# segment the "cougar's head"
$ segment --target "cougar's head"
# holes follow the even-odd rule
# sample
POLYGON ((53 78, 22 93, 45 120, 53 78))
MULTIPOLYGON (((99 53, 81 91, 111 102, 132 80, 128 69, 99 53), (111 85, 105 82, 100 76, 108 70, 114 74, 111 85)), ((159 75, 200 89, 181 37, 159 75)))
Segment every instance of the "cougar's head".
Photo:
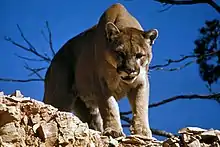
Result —
POLYGON ((116 25, 111 22, 110 22, 106 24, 105 31, 107 46, 106 52, 105 55, 106 60, 113 66, 114 66, 121 79, 126 83, 128 84, 133 83, 140 73, 140 70, 145 69, 149 64, 151 60, 152 56, 152 45, 157 37, 159 32, 155 29, 154 29, 147 31, 143 31, 133 28, 124 28, 119 30, 116 25))

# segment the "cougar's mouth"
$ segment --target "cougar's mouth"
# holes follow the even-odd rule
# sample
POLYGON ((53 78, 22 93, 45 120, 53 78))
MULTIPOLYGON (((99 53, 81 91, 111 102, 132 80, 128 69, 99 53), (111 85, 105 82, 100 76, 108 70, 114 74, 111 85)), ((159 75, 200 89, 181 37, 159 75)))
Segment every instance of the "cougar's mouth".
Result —
POLYGON ((136 78, 136 76, 122 76, 121 79, 126 83, 130 83, 134 82, 134 81, 136 78))
POLYGON ((126 76, 125 77, 121 77, 123 81, 124 80, 128 81, 131 80, 132 80, 136 77, 126 76))

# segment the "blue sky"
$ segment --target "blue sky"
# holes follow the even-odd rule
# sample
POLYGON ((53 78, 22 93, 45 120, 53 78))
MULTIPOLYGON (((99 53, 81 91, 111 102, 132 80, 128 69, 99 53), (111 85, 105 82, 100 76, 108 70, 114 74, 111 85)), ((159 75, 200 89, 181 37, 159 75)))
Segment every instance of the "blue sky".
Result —
MULTIPOLYGON (((21 50, 3 39, 5 35, 20 43, 25 44, 21 38, 18 30, 15 24, 19 24, 25 35, 39 51, 49 52, 48 44, 41 35, 41 30, 45 28, 45 21, 48 21, 53 34, 53 44, 56 51, 69 39, 86 29, 97 23, 100 16, 109 6, 117 2, 124 4, 128 11, 138 19, 144 29, 148 29, 155 28, 159 30, 159 36, 153 48, 153 58, 152 65, 165 63, 165 59, 177 59, 182 55, 192 53, 194 46, 193 41, 199 36, 198 28, 202 27, 205 20, 211 20, 215 18, 220 18, 218 13, 208 5, 202 4, 190 6, 174 6, 166 12, 158 12, 163 9, 162 5, 152 0, 144 1, 145 0, 119 1, 114 0, 102 1, 98 0, 88 1, 83 0, 79 1, 68 0, 62 1, 49 0, 45 1, 41 0, 35 1, 24 0, 20 1, 10 0, 0 0, 0 45, 1 49, 0 60, 1 66, 0 73, 0 77, 5 77, 23 79, 27 78, 28 72, 23 68, 24 64, 23 60, 17 58, 14 54, 32 57, 32 55, 21 50)), ((171 132, 177 132, 178 129, 188 126, 197 126, 205 128, 211 128, 220 129, 220 117, 215 116, 220 110, 220 106, 217 102, 209 100, 178 100, 171 103, 155 108, 150 109, 150 123, 151 127, 164 130, 171 132)), ((152 71, 150 74, 151 91, 150 96, 150 103, 157 102, 176 95, 185 94, 209 94, 204 82, 200 79, 197 65, 193 64, 179 71, 170 72, 164 71, 152 71)), ((25 96, 29 96, 42 101, 43 93, 43 82, 21 83, 14 83, 0 82, 0 90, 8 94, 12 93, 16 89, 20 89, 25 96)), ((120 102, 120 108, 123 112, 129 110, 128 101, 125 99, 120 102)), ((47 64, 38 62, 29 64, 35 67, 45 66, 47 64)), ((220 83, 213 85, 213 91, 220 91, 220 83)))

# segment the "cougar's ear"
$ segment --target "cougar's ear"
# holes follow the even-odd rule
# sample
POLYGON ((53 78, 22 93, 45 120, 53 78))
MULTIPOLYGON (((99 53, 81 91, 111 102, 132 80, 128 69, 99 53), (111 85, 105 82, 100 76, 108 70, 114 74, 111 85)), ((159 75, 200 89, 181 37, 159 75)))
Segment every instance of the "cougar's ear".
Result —
POLYGON ((107 24, 106 22, 105 30, 106 36, 109 42, 110 41, 111 42, 114 38, 115 37, 120 33, 119 29, 118 28, 114 23, 110 22, 108 22, 107 24))
POLYGON ((144 36, 145 39, 149 39, 150 41, 150 45, 154 44, 154 42, 158 36, 158 30, 156 29, 152 29, 148 31, 145 31, 143 36, 144 36))

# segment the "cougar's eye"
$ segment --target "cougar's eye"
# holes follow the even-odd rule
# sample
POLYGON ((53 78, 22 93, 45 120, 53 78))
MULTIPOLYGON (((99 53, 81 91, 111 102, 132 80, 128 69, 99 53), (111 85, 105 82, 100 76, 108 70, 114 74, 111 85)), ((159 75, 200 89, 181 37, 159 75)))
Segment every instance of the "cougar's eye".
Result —
POLYGON ((124 53, 120 51, 116 51, 116 55, 121 58, 125 58, 125 54, 124 53))
POLYGON ((137 59, 139 59, 143 57, 145 55, 141 53, 137 53, 136 56, 137 59))

